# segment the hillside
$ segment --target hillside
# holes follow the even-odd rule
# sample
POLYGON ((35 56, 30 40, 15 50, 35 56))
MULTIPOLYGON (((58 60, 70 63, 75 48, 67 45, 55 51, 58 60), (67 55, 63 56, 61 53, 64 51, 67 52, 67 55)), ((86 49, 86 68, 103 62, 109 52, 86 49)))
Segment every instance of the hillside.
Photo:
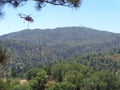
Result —
POLYGON ((67 27, 63 28, 50 29, 42 30, 38 29, 30 30, 25 30, 8 34, 0 36, 0 41, 4 46, 8 47, 14 56, 13 59, 18 61, 22 59, 23 60, 34 61, 34 60, 38 61, 42 61, 47 60, 45 61, 52 60, 59 60, 83 55, 87 53, 96 52, 107 52, 115 50, 120 47, 120 34, 110 33, 112 32, 101 31, 89 28, 81 27, 67 27))
POLYGON ((3 34, 0 38, 7 39, 19 40, 24 41, 37 43, 38 44, 43 43, 58 42, 68 41, 75 40, 79 41, 90 40, 101 40, 110 38, 110 37, 115 34, 112 33, 103 31, 99 31, 94 29, 82 27, 66 27, 64 28, 48 29, 43 30, 39 29, 30 30, 28 29, 21 31, 8 34, 4 35, 3 34))
MULTIPOLYGON (((24 55, 26 55, 26 51, 28 53, 35 54, 35 56, 40 55, 37 57, 40 58, 39 56, 41 56, 41 53, 46 52, 46 54, 53 54, 51 55, 61 59, 82 55, 82 53, 87 53, 95 51, 98 52, 108 51, 114 48, 118 48, 120 44, 120 35, 109 32, 103 31, 99 31, 94 29, 82 27, 66 27, 64 28, 49 29, 43 30, 38 29, 30 30, 25 30, 8 34, 0 36, 0 39, 3 44, 11 49, 13 49, 12 52, 14 51, 17 55, 19 58, 20 53, 24 55)), ((29 58, 29 54, 28 57, 26 58, 29 58)), ((26 56, 21 56, 24 57, 26 56)))
MULTIPOLYGON (((55 64, 56 62, 60 62, 66 59, 72 58, 76 58, 74 59, 69 59, 72 61, 67 61, 71 63, 75 62, 90 66, 99 70, 105 68, 103 69, 115 70, 119 67, 119 63, 117 62, 115 61, 119 61, 119 57, 114 57, 109 60, 109 58, 103 58, 103 56, 99 56, 99 55, 103 54, 103 55, 106 54, 110 57, 112 52, 113 53, 118 53, 114 55, 119 55, 120 49, 120 34, 110 33, 112 32, 101 31, 89 28, 81 27, 66 27, 64 28, 49 29, 43 30, 38 29, 30 30, 24 30, 17 32, 12 33, 0 36, 0 43, 4 46, 8 48, 11 54, 11 59, 7 67, 3 67, 4 73, 5 74, 10 71, 12 70, 16 72, 18 76, 19 74, 20 76, 23 72, 24 73, 29 69, 35 67, 40 67, 45 64, 55 64), (88 56, 87 57, 85 56, 90 54, 98 54, 98 55, 92 58, 88 59, 88 56), (100 60, 107 60, 102 62, 100 60), (112 61, 116 58, 118 58, 114 61, 112 61), (105 66, 108 65, 108 67, 102 67, 105 66), (82 59, 79 59, 79 57, 81 58, 82 56, 82 59), (99 63, 99 64, 97 67, 96 65, 99 63), (109 68, 109 64, 111 65, 109 68), (97 61, 96 59, 97 57, 97 61)), ((8 75, 7 75, 5 76, 10 76, 8 75)))

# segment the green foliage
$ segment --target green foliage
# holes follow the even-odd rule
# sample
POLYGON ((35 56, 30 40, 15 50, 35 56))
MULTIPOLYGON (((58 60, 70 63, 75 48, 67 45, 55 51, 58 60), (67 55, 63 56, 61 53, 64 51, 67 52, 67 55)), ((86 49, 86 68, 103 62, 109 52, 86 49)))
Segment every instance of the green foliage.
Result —
POLYGON ((25 84, 20 85, 22 84, 16 85, 14 86, 12 90, 32 90, 30 86, 31 85, 25 83, 25 84))
POLYGON ((96 82, 98 87, 101 89, 99 90, 115 90, 113 89, 118 90, 119 88, 118 89, 119 85, 118 87, 117 85, 119 79, 115 77, 117 76, 112 73, 107 71, 101 71, 96 73, 95 72, 95 76, 96 74, 99 81, 100 82, 96 82))
POLYGON ((52 69, 52 73, 53 79, 57 81, 58 82, 62 82, 63 80, 63 76, 65 71, 63 65, 62 64, 59 64, 55 65, 52 69))
POLYGON ((0 90, 7 90, 7 85, 1 78, 0 81, 0 90))
POLYGON ((48 88, 47 90, 76 90, 76 86, 75 85, 68 82, 59 82, 61 83, 56 83, 48 88))
POLYGON ((3 64, 7 63, 10 58, 10 54, 7 49, 3 47, 0 45, 0 64, 3 64))
POLYGON ((12 77, 16 77, 17 76, 17 72, 16 72, 15 68, 11 68, 11 72, 10 73, 12 77))
POLYGON ((14 86, 19 85, 20 84, 18 80, 16 79, 6 79, 7 90, 12 90, 14 86))
POLYGON ((46 72, 41 70, 42 71, 38 72, 36 76, 30 80, 30 85, 33 90, 45 90, 45 85, 47 82, 47 77, 45 76, 47 76, 46 72))
POLYGON ((119 69, 117 72, 105 71, 95 71, 91 68, 90 67, 78 64, 61 64, 59 63, 51 67, 51 74, 48 75, 54 78, 49 79, 46 70, 45 72, 45 68, 37 69, 32 69, 27 72, 29 72, 28 76, 31 75, 31 76, 27 82, 22 84, 20 83, 20 79, 6 79, 5 82, 2 80, 0 82, 0 87, 2 88, 6 88, 3 90, 119 90, 120 86, 120 74, 119 69), (31 73, 33 72, 34 74, 31 73), (34 72, 35 70, 35 74, 34 72))
POLYGON ((40 70, 41 69, 32 68, 34 69, 31 69, 28 71, 26 77, 27 75, 27 80, 31 80, 31 79, 35 78, 40 70))
MULTIPOLYGON (((59 77, 57 73, 58 73, 59 70, 62 70, 63 73, 62 74, 63 81, 62 79, 63 83, 64 81, 68 83, 68 82, 74 85, 76 85, 74 86, 78 89, 76 90, 115 90, 113 89, 118 90, 119 88, 119 84, 120 84, 119 82, 120 78, 116 77, 116 74, 112 73, 114 72, 105 71, 101 71, 97 72, 93 71, 90 67, 83 66, 78 64, 57 64, 54 68, 53 66, 54 71, 53 75, 56 74, 56 75, 57 76, 53 76, 57 78, 53 78, 54 80, 59 79, 58 76, 59 77), (55 72, 56 70, 56 73, 55 72)), ((59 89, 62 90, 61 87, 62 87, 59 82, 58 85, 56 82, 55 86, 53 85, 54 86, 49 88, 52 90, 51 88, 55 88, 55 90, 59 89)), ((67 90, 66 88, 65 90, 67 90)))
POLYGON ((79 57, 75 58, 71 58, 65 61, 67 63, 78 63, 88 66, 92 67, 95 71, 108 70, 114 72, 115 72, 120 69, 120 63, 119 58, 120 54, 116 53, 114 53, 114 55, 109 53, 103 54, 97 53, 99 54, 93 53, 95 54, 89 54, 79 57))
POLYGON ((44 65, 44 69, 47 73, 47 75, 51 75, 51 69, 52 69, 50 65, 46 65, 45 67, 44 65))

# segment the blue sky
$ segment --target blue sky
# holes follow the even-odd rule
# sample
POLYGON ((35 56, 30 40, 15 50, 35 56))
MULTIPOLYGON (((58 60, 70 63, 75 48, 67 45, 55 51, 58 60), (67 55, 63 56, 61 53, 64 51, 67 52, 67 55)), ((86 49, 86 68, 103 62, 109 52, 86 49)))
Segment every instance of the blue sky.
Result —
POLYGON ((0 35, 1 35, 13 32, 20 31, 26 29, 37 29, 35 28, 43 29, 61 27, 80 26, 88 27, 93 28, 104 31, 108 31, 118 33, 120 33, 120 0, 82 0, 82 4, 80 8, 76 9, 72 8, 59 6, 47 5, 42 10, 38 11, 35 9, 33 4, 32 1, 28 2, 24 7, 19 7, 16 9, 10 6, 6 6, 3 10, 5 13, 4 19, 1 19, 0 22, 0 35), (34 22, 29 24, 29 27, 27 27, 27 22, 24 22, 18 15, 19 13, 28 14, 33 14, 31 15, 34 19, 34 22))

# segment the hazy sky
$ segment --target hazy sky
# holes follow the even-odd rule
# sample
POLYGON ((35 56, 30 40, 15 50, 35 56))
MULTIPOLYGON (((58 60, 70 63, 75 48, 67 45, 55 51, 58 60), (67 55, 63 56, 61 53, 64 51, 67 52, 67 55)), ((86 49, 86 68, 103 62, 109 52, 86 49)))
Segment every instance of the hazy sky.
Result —
POLYGON ((120 33, 120 0, 82 0, 82 4, 80 8, 76 9, 72 8, 58 6, 48 5, 41 10, 39 11, 37 11, 32 3, 32 1, 28 3, 23 7, 20 7, 16 9, 10 6, 6 6, 3 11, 5 11, 5 15, 3 20, 2 18, 0 21, 0 35, 7 34, 7 33, 19 31, 25 29, 37 29, 35 28, 43 29, 60 27, 75 26, 83 26, 97 29, 105 31, 115 32, 120 33), (29 24, 29 27, 27 27, 27 22, 26 22, 18 16, 19 13, 28 14, 33 14, 31 15, 34 19, 34 22, 29 24))

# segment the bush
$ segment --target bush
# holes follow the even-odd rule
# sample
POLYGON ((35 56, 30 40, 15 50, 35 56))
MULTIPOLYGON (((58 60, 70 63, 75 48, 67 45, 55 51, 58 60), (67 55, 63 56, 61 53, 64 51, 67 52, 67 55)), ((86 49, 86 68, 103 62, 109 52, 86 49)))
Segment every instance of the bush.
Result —
POLYGON ((7 86, 5 82, 4 81, 0 79, 0 90, 7 90, 7 86))

